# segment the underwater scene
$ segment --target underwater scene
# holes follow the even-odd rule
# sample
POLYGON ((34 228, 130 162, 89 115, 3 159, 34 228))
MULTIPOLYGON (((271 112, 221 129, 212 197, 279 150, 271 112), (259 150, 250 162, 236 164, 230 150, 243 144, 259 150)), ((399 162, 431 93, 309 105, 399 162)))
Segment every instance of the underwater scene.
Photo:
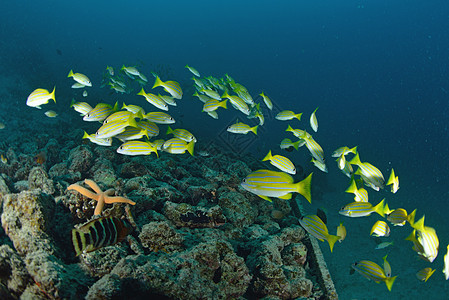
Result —
POLYGON ((431 299, 449 299, 449 130, 449 1, 234 1, 15 1, 4 2, 1 9, 0 80, 0 299, 407 299, 425 296, 431 299))

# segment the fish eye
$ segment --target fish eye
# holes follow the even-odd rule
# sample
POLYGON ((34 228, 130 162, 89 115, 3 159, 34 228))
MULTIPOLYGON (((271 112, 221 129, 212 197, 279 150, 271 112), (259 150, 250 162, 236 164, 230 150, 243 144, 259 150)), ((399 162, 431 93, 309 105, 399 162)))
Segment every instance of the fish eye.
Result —
POLYGON ((245 177, 242 181, 244 184, 246 182, 246 178, 245 177))

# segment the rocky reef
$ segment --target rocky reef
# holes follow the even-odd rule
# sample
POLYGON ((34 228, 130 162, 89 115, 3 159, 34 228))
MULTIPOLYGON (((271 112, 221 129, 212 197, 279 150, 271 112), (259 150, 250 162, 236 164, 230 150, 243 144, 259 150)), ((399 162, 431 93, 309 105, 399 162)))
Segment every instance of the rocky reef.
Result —
POLYGON ((269 203, 241 189, 239 185, 243 177, 258 167, 258 161, 250 156, 242 158, 230 153, 222 153, 219 148, 214 148, 213 155, 206 157, 162 153, 158 159, 154 156, 136 157, 116 155, 114 147, 103 147, 87 143, 79 144, 82 132, 78 130, 57 140, 46 136, 10 147, 6 155, 8 163, 0 165, 0 207, 2 228, 0 232, 0 299, 108 299, 149 297, 154 296, 170 299, 233 299, 242 298, 291 299, 322 299, 323 293, 308 262, 309 250, 304 242, 307 235, 292 215, 289 201, 279 200, 269 203), (107 204, 101 215, 126 219, 136 228, 123 242, 75 257, 72 245, 71 229, 92 219, 96 201, 65 189, 71 184, 82 184, 85 178, 93 179, 103 191, 113 187, 115 195, 126 197, 137 203, 133 206, 121 203, 107 204), (35 159, 35 154, 44 151, 46 157, 45 161, 35 159))

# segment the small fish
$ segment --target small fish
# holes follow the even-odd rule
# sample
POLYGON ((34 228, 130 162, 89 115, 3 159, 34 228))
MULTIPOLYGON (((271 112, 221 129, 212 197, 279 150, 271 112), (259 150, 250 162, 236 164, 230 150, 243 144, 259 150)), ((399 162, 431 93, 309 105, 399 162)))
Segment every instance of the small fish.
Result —
POLYGON ((356 154, 357 150, 357 146, 350 148, 346 146, 336 149, 332 154, 332 157, 340 157, 342 155, 346 156, 347 154, 351 153, 356 154))
POLYGON ((336 235, 339 236, 339 241, 340 243, 346 238, 347 232, 345 227, 342 222, 341 222, 339 226, 337 227, 337 231, 336 235))
POLYGON ((225 91, 223 95, 220 97, 223 99, 228 99, 232 106, 236 109, 242 112, 243 114, 248 115, 250 114, 250 110, 247 104, 244 100, 237 96, 232 96, 227 93, 227 91, 225 91))
POLYGON ((370 235, 373 235, 377 237, 388 237, 390 234, 390 229, 387 224, 386 222, 378 220, 372 227, 370 233, 370 235))
POLYGON ((120 94, 126 93, 126 89, 121 86, 117 84, 113 83, 109 82, 111 83, 108 83, 108 84, 112 90, 113 89, 116 93, 122 93, 120 94))
POLYGON ((304 139, 302 137, 308 134, 306 133, 308 132, 303 131, 305 130, 297 129, 293 129, 289 124, 288 127, 286 130, 288 132, 292 132, 295 136, 296 137, 300 139, 304 139))
POLYGON ((227 100, 219 101, 215 99, 212 98, 205 103, 204 103, 203 107, 203 111, 208 112, 214 111, 221 107, 225 109, 227 109, 227 100))
POLYGON ((380 170, 371 164, 366 162, 362 163, 359 157, 359 153, 358 152, 355 156, 349 163, 353 165, 357 165, 359 167, 356 173, 354 174, 361 175, 365 183, 366 184, 371 187, 377 191, 385 186, 384 185, 384 178, 380 170))
POLYGON ((439 240, 437 235, 435 229, 424 225, 424 215, 420 220, 415 223, 411 224, 412 227, 417 230, 418 235, 417 240, 422 246, 422 252, 417 252, 421 255, 427 259, 428 261, 433 262, 436 257, 437 257, 439 248, 439 240))
POLYGON ((305 141, 303 140, 299 140, 295 142, 293 142, 289 139, 288 138, 284 138, 281 142, 280 147, 281 149, 289 151, 289 152, 293 150, 293 148, 297 150, 305 144, 305 141))
POLYGON ((321 146, 314 140, 312 136, 305 131, 304 131, 302 136, 301 137, 304 141, 305 139, 305 144, 311 155, 317 160, 324 164, 325 162, 324 156, 324 152, 321 146))
POLYGON ((136 155, 151 155, 149 154, 154 153, 158 156, 157 148, 156 145, 150 142, 139 141, 131 140, 132 141, 127 141, 120 146, 117 150, 117 153, 125 155, 135 156, 136 155))
POLYGON ((162 110, 167 111, 168 111, 168 106, 163 99, 156 95, 151 93, 146 93, 142 87, 141 91, 136 95, 140 95, 144 96, 147 101, 151 104, 162 110))
POLYGON ((218 119, 218 113, 215 111, 210 111, 206 113, 208 114, 208 115, 214 119, 218 119))
POLYGON ((372 213, 375 212, 379 214, 380 216, 384 217, 385 213, 384 209, 384 205, 385 199, 381 200, 376 206, 373 207, 371 203, 367 202, 353 202, 348 204, 342 208, 339 212, 342 215, 350 217, 361 217, 368 216, 372 213))
POLYGON ((210 155, 211 154, 207 151, 206 151, 202 150, 204 151, 199 151, 196 153, 200 156, 205 157, 209 157, 210 155))
POLYGON ((448 280, 449 278, 449 244, 447 247, 447 252, 444 256, 444 267, 443 272, 445 276, 445 279, 448 280))
POLYGON ((51 110, 49 110, 44 113, 47 117, 52 118, 54 118, 58 116, 58 115, 55 111, 51 110))
POLYGON ((302 113, 295 114, 297 113, 292 112, 294 111, 285 110, 278 113, 275 118, 278 120, 285 121, 290 120, 294 118, 296 118, 299 122, 301 119, 302 113))
POLYGON ((82 97, 87 97, 88 95, 88 94, 87 90, 84 90, 82 95, 84 96, 82 97))
POLYGON ((201 102, 205 103, 211 99, 211 98, 205 95, 199 94, 197 93, 199 92, 196 92, 192 95, 197 97, 198 97, 198 98, 201 102))
POLYGON ((193 140, 188 143, 185 142, 185 141, 178 138, 173 138, 164 142, 162 149, 164 151, 173 154, 182 154, 186 152, 186 151, 190 153, 193 157, 194 153, 194 147, 195 143, 193 140))
POLYGON ((313 158, 312 157, 311 161, 314 165, 315 166, 320 170, 326 173, 328 173, 328 171, 327 167, 324 162, 320 161, 321 160, 317 160, 313 158))
POLYGON ((147 77, 144 74, 140 73, 139 74, 137 79, 140 84, 144 84, 145 85, 148 81, 147 77))
MULTIPOLYGON (((124 64, 121 69, 121 70, 125 72, 125 74, 129 75, 138 76, 140 75, 140 73, 137 68, 131 66, 126 68, 124 64)), ((132 79, 134 79, 133 77, 132 79)))
POLYGON ((273 107, 273 106, 272 102, 269 97, 264 94, 264 92, 260 93, 262 94, 258 94, 262 97, 265 104, 271 111, 273 107))
POLYGON ((185 141, 187 143, 192 141, 197 142, 197 140, 194 135, 187 130, 185 129, 175 129, 173 130, 169 125, 166 133, 167 135, 171 134, 175 137, 185 141))
POLYGON ((114 136, 116 138, 123 142, 140 139, 141 138, 145 136, 145 137, 149 138, 148 132, 147 129, 131 127, 126 127, 124 131, 114 136))
POLYGON ((153 137, 158 136, 160 132, 159 128, 156 123, 152 122, 148 120, 142 120, 137 123, 138 128, 145 130, 148 136, 149 137, 153 137))
POLYGON ((403 226, 409 218, 406 210, 402 208, 399 208, 392 211, 392 212, 387 215, 387 220, 396 226, 403 226))
POLYGON ((140 112, 143 114, 141 115, 145 115, 145 112, 143 108, 137 105, 132 105, 134 104, 126 105, 124 102, 122 108, 134 114, 136 114, 140 112))
POLYGON ((420 280, 426 282, 435 271, 435 269, 432 270, 430 267, 428 267, 421 270, 416 273, 416 277, 420 280))
POLYGON ((39 164, 42 165, 46 162, 47 158, 47 153, 44 151, 42 151, 40 152, 34 156, 34 161, 39 164))
POLYGON ((385 255, 383 258, 383 267, 385 274, 387 277, 391 277, 392 272, 390 263, 387 260, 387 256, 389 255, 385 255))
POLYGON ((317 107, 311 115, 310 118, 310 125, 312 129, 313 129, 316 133, 318 129, 318 123, 316 115, 316 112, 318 108, 317 107))
POLYGON ((198 77, 200 77, 200 73, 194 68, 187 65, 185 65, 185 69, 186 68, 194 75, 198 77))
POLYGON ((390 242, 383 242, 378 244, 375 248, 377 250, 383 249, 388 247, 392 245, 393 245, 394 242, 392 241, 388 241, 390 242))
POLYGON ((182 90, 178 82, 174 81, 164 81, 166 82, 161 81, 159 77, 157 76, 154 84, 152 88, 154 89, 155 88, 160 86, 173 97, 176 99, 181 99, 183 94, 182 90))
POLYGON ((209 89, 205 88, 201 88, 200 91, 202 93, 203 93, 209 97, 218 101, 221 101, 221 97, 220 96, 216 91, 209 89))
POLYGON ((399 187, 399 181, 398 176, 395 176, 394 169, 393 170, 392 168, 391 173, 386 185, 391 185, 391 191, 392 193, 396 193, 398 191, 399 187))
POLYGON ((368 192, 363 188, 358 188, 357 185, 356 180, 352 176, 350 186, 347 188, 345 192, 354 194, 354 201, 357 202, 368 202, 368 192))
POLYGON ((397 276, 391 277, 387 277, 384 270, 378 265, 375 263, 371 261, 366 260, 362 260, 362 261, 357 262, 352 265, 352 268, 368 279, 375 281, 376 283, 385 282, 386 285, 389 291, 391 291, 392 286, 397 276))
POLYGON ((159 97, 163 100, 164 100, 165 103, 172 106, 177 106, 177 104, 174 97, 171 96, 158 94, 159 97))
POLYGON ((5 164, 7 164, 7 159, 2 153, 0 157, 2 163, 5 164))
POLYGON ((290 174, 295 175, 296 173, 296 169, 294 165, 291 161, 291 160, 283 156, 279 155, 272 155, 270 150, 268 154, 261 160, 264 161, 270 161, 270 164, 283 171, 290 174))
POLYGON ((88 253, 104 247, 114 245, 122 241, 132 230, 131 225, 126 221, 113 217, 104 217, 95 219, 83 225, 77 229, 72 229, 72 243, 77 257, 82 253, 88 253))
POLYGON ((91 81, 90 80, 86 75, 79 73, 73 73, 73 72, 71 69, 67 77, 71 77, 77 82, 85 86, 91 87, 92 85, 91 81))
POLYGON ((227 130, 229 132, 239 134, 246 134, 249 132, 253 132, 256 136, 257 134, 257 129, 259 125, 256 125, 252 127, 246 124, 241 122, 238 122, 228 127, 227 130))
POLYGON ((279 172, 262 169, 250 173, 241 183, 241 187, 250 192, 257 195, 263 199, 272 202, 272 200, 268 197, 275 197, 286 200, 292 199, 292 193, 298 193, 305 197, 311 203, 311 186, 312 172, 307 178, 295 184, 293 178, 289 175, 283 172, 279 172))
POLYGON ((330 247, 332 253, 335 242, 339 240, 341 236, 337 236, 329 234, 327 227, 324 223, 318 216, 314 215, 308 215, 299 220, 300 224, 307 232, 321 241, 327 240, 330 247))
POLYGON ((78 82, 75 82, 71 87, 71 88, 76 89, 84 88, 86 87, 85 85, 78 82))
POLYGON ((70 107, 73 107, 75 111, 79 112, 81 115, 82 116, 83 116, 90 112, 93 108, 86 102, 75 102, 75 99, 72 99, 72 101, 70 107))
POLYGON ((55 95, 55 87, 51 93, 48 90, 39 88, 35 90, 28 96, 26 104, 27 106, 34 107, 41 109, 41 105, 46 104, 48 103, 51 98, 56 104, 55 95))
POLYGON ((150 112, 145 115, 144 114, 144 118, 148 120, 157 124, 173 124, 175 123, 175 119, 169 115, 165 113, 161 112, 150 112))
POLYGON ((89 135, 85 130, 84 132, 83 139, 88 139, 92 142, 99 145, 104 146, 111 146, 112 144, 112 138, 98 138, 93 134, 89 135))
POLYGON ((107 70, 110 76, 114 76, 114 71, 113 67, 109 66, 107 66, 106 70, 107 70))

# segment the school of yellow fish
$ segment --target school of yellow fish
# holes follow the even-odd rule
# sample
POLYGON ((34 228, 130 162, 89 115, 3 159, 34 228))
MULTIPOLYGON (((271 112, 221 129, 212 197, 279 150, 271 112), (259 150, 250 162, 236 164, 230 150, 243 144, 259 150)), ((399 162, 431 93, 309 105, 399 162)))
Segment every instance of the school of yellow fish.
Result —
MULTIPOLYGON (((131 93, 130 80, 138 83, 141 89, 135 96, 141 96, 157 110, 146 113, 141 106, 122 103, 121 108, 117 102, 113 105, 103 103, 91 104, 73 100, 70 106, 82 116, 85 122, 100 122, 101 125, 95 133, 84 132, 83 138, 101 146, 111 146, 114 137, 123 143, 117 148, 117 153, 125 155, 149 155, 154 152, 157 157, 161 151, 173 154, 194 153, 194 146, 198 139, 189 131, 182 128, 171 128, 175 122, 173 117, 163 111, 168 111, 170 106, 177 106, 176 101, 182 99, 183 93, 180 83, 170 80, 163 81, 156 73, 151 72, 155 79, 152 88, 145 91, 144 86, 150 81, 134 66, 123 66, 117 74, 112 66, 107 66, 101 87, 108 86, 117 93, 131 93), (154 139, 160 134, 160 124, 168 126, 166 134, 174 137, 166 140, 154 139)), ((396 193, 399 188, 399 180, 393 169, 386 183, 382 172, 369 162, 362 162, 357 147, 350 148, 345 146, 337 149, 331 154, 336 160, 337 166, 350 180, 346 192, 354 195, 354 201, 343 206, 338 214, 348 217, 363 217, 376 213, 387 220, 378 220, 373 224, 370 234, 377 237, 389 237, 391 229, 386 221, 395 226, 404 226, 407 222, 413 230, 406 239, 413 243, 412 249, 423 259, 432 263, 438 255, 439 241, 435 229, 424 224, 424 216, 415 222, 416 209, 409 214, 404 208, 390 209, 384 198, 375 205, 369 202, 367 187, 377 191, 389 185, 392 193, 396 193), (346 158, 352 154, 351 160, 346 158)), ((202 111, 217 120, 220 109, 228 109, 228 101, 233 108, 250 119, 257 118, 259 124, 253 126, 238 121, 227 128, 228 132, 238 134, 257 134, 258 127, 264 125, 265 120, 260 104, 255 102, 247 89, 227 74, 223 78, 204 77, 193 67, 185 65, 193 75, 194 94, 203 104, 202 111)), ((264 169, 254 171, 241 181, 241 187, 263 199, 271 202, 271 197, 287 200, 291 199, 294 193, 299 193, 311 203, 311 187, 312 173, 296 184, 292 176, 296 174, 295 164, 288 158, 278 154, 273 155, 271 148, 261 161, 267 161, 280 171, 264 169)), ((311 156, 311 163, 322 172, 328 172, 323 149, 309 132, 304 129, 294 129, 289 123, 285 132, 291 133, 297 140, 293 142, 290 138, 284 138, 280 144, 280 149, 289 151, 298 150, 305 145, 311 156)), ((343 242, 347 233, 343 222, 336 228, 336 235, 329 234, 325 219, 317 214, 302 217, 299 222, 308 233, 321 241, 327 240, 332 253, 336 241, 343 242)), ((392 276, 392 269, 385 255, 382 267, 373 261, 361 260, 352 264, 352 270, 377 283, 384 282, 390 291, 397 276, 392 276)), ((55 86, 52 91, 41 88, 36 89, 29 95, 26 105, 40 109, 51 100, 55 101, 55 86)), ((72 88, 81 90, 93 85, 86 75, 70 70, 68 77, 74 80, 72 88)), ((281 121, 300 122, 303 114, 284 109, 274 117, 281 121)), ((430 267, 418 271, 416 275, 419 280, 427 281, 434 272, 430 267)), ((317 108, 310 114, 309 123, 314 133, 318 131, 317 108)), ((273 110, 273 105, 269 97, 263 92, 258 95, 269 110, 273 110)), ((444 256, 444 273, 446 280, 449 279, 449 253, 444 256)), ((379 244, 375 249, 381 249, 389 246, 394 243, 386 241, 379 244)), ((57 112, 50 110, 44 113, 49 117, 57 117, 57 112)), ((88 92, 84 89, 83 97, 88 97, 88 92)))

